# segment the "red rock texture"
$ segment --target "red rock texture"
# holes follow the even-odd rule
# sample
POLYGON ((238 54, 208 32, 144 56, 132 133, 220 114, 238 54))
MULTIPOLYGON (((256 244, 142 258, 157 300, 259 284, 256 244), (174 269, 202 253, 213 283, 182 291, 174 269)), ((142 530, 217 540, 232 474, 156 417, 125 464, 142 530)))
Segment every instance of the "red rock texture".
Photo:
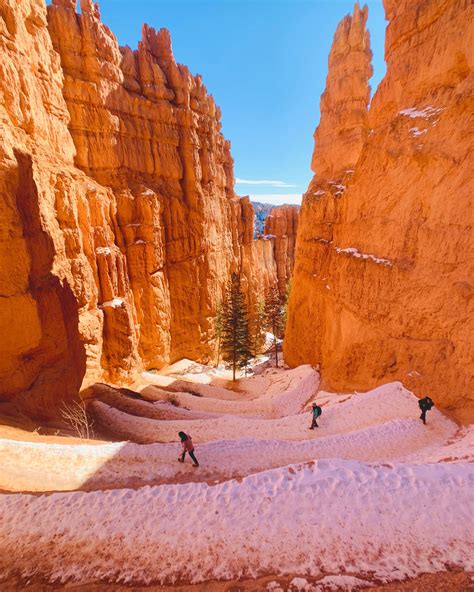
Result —
POLYGON ((284 352, 289 364, 321 363, 324 383, 333 389, 366 389, 391 380, 401 380, 418 394, 430 394, 441 407, 455 410, 462 419, 472 419, 474 382, 473 307, 474 286, 472 216, 472 101, 473 79, 472 24, 474 16, 472 3, 461 0, 384 0, 387 19, 386 51, 387 73, 376 92, 367 113, 363 114, 368 98, 369 59, 368 36, 364 26, 367 11, 356 6, 353 17, 346 17, 338 28, 331 53, 326 91, 321 102, 321 123, 315 135, 316 143, 313 164, 315 175, 304 198, 300 216, 294 276, 284 352), (338 120, 347 131, 338 130, 338 120))
POLYGON ((80 388, 98 379, 129 383, 140 370, 162 366, 184 356, 204 361, 214 357, 213 316, 231 269, 241 269, 251 301, 266 282, 277 280, 271 248, 253 242, 253 210, 250 203, 235 196, 233 188, 233 164, 229 144, 220 133, 220 112, 199 77, 174 61, 169 33, 145 26, 137 51, 119 47, 115 36, 101 21, 97 5, 88 0, 81 0, 81 15, 76 14, 74 0, 54 0, 47 10, 43 0, 4 0, 0 6, 0 188, 0 327, 3 337, 0 347, 0 401, 14 401, 16 406, 39 417, 56 411, 62 399, 76 395, 80 388))
POLYGON ((338 25, 328 59, 328 73, 325 90, 321 96, 320 109, 323 116, 314 134, 315 144, 311 164, 311 168, 318 178, 332 180, 342 177, 354 168, 367 137, 368 127, 368 117, 367 108, 370 98, 370 89, 368 82, 373 72, 371 62, 370 37, 366 26, 368 15, 367 5, 362 10, 357 3, 352 16, 347 15, 338 25))
POLYGON ((295 247, 298 223, 299 206, 291 205, 284 205, 273 208, 265 221, 265 236, 272 237, 274 256, 276 267, 278 284, 281 296, 284 296, 293 271, 295 247))

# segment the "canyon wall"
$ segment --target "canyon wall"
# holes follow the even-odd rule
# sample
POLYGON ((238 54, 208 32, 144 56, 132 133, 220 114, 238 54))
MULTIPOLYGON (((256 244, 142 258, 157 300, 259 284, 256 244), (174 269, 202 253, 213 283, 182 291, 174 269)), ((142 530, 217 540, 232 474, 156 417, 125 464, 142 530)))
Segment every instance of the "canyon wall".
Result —
POLYGON ((368 389, 384 381, 401 380, 418 394, 430 394, 441 408, 454 409, 462 419, 472 419, 474 383, 473 245, 472 124, 473 59, 472 40, 473 4, 465 0, 383 0, 388 22, 385 51, 387 71, 368 108, 370 63, 369 37, 366 28, 367 10, 355 5, 354 14, 343 19, 336 32, 330 55, 326 89, 321 99, 321 122, 315 134, 315 148, 312 163, 314 177, 303 200, 297 239, 295 267, 284 350, 286 361, 293 366, 302 363, 321 364, 323 381, 333 390, 368 389))
POLYGON ((131 382, 139 370, 160 367, 184 356, 204 361, 213 358, 213 316, 230 271, 241 269, 250 300, 269 283, 277 281, 271 247, 253 241, 253 209, 248 200, 238 198, 233 191, 233 165, 229 143, 222 137, 219 110, 200 79, 174 60, 168 31, 144 27, 137 51, 120 47, 111 31, 101 22, 98 5, 82 0, 80 16, 74 0, 54 0, 47 10, 43 0, 4 0, 0 6, 0 212, 0 400, 25 412, 40 418, 54 414, 62 400, 76 395, 81 387, 97 380, 131 382))
POLYGON ((280 293, 283 298, 286 295, 288 286, 292 275, 294 262, 296 237, 298 224, 299 206, 293 205, 284 205, 273 208, 265 221, 264 235, 272 240, 278 285, 280 293))

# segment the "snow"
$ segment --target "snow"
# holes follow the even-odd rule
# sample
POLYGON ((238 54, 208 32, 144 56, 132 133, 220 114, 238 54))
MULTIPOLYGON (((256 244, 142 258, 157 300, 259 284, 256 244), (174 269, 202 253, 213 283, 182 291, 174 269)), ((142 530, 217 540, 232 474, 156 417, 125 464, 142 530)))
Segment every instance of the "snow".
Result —
POLYGON ((141 239, 138 240, 136 240, 134 244, 144 244, 147 242, 141 239))
MULTIPOLYGON (((426 427, 419 419, 418 399, 398 381, 361 393, 331 393, 319 389, 319 373, 308 364, 291 370, 268 367, 268 360, 255 366, 255 375, 232 385, 224 368, 215 369, 183 359, 158 374, 144 373, 136 387, 150 402, 132 399, 110 387, 103 386, 108 398, 91 402, 95 420, 120 437, 148 443, 142 445, 126 441, 71 444, 0 439, 0 490, 14 492, 51 492, 44 496, 10 492, 0 496, 0 589, 2 579, 35 577, 52 582, 114 582, 138 586, 150 583, 189 584, 211 580, 286 576, 290 591, 354 590, 375 581, 395 581, 456 566, 467 571, 474 569, 473 537, 474 427, 459 427, 435 407, 429 413, 426 427), (200 467, 177 463, 179 430, 192 434, 200 467), (309 431, 311 403, 316 400, 323 408, 319 429, 309 431)), ((276 592, 281 585, 275 580, 265 587, 276 592)))
POLYGON ((340 183, 335 181, 328 181, 328 184, 342 191, 346 189, 346 185, 340 183))
POLYGON ((406 108, 400 111, 399 110, 399 114, 412 118, 421 118, 428 119, 442 112, 444 108, 439 108, 431 106, 426 107, 422 109, 415 108, 417 107, 406 108))
POLYGON ((122 298, 114 297, 112 300, 104 302, 100 305, 98 305, 102 308, 106 308, 109 307, 114 309, 119 307, 123 305, 124 301, 122 298))
POLYGON ((267 591, 278 592, 283 592, 283 590, 279 584, 279 583, 274 581, 269 583, 268 582, 266 589, 267 591))
MULTIPOLYGON (((222 387, 200 383, 193 385, 191 391, 185 392, 186 382, 178 382, 171 376, 152 375, 148 378, 163 386, 172 386, 178 390, 172 395, 180 405, 191 409, 220 414, 218 419, 201 423, 197 421, 192 422, 194 433, 201 428, 203 432, 212 433, 213 437, 234 434, 236 438, 247 435, 252 435, 265 427, 267 420, 283 418, 288 422, 288 416, 299 414, 306 402, 316 393, 319 382, 318 373, 308 364, 285 372, 279 382, 268 384, 268 380, 272 375, 271 371, 265 375, 256 376, 246 382, 252 386, 246 397, 235 399, 235 394, 222 387), (262 419, 262 426, 258 427, 254 419, 262 419), (247 424, 248 431, 244 432, 247 424)), ((125 429, 130 436, 138 429, 141 438, 156 442, 157 428, 156 422, 144 418, 122 417, 121 413, 101 403, 94 403, 94 409, 103 421, 119 426, 123 435, 125 429)), ((146 385, 141 391, 143 397, 152 400, 162 400, 169 396, 169 392, 146 385)), ((170 429, 176 430, 168 421, 166 425, 159 428, 162 436, 170 429)))
POLYGON ((209 367, 186 358, 184 358, 166 367, 160 371, 160 374, 176 376, 193 375, 194 380, 198 375, 205 374, 209 374, 209 367))
MULTIPOLYGON (((309 431, 311 400, 305 405, 305 412, 274 419, 268 416, 254 417, 215 413, 214 419, 201 420, 204 408, 216 409, 217 400, 186 394, 194 403, 194 410, 166 405, 169 410, 185 413, 179 421, 175 416, 163 422, 129 415, 102 403, 93 403, 97 422, 105 421, 111 430, 126 437, 164 443, 142 446, 130 443, 103 444, 94 446, 32 443, 9 440, 0 440, 0 457, 2 461, 0 490, 46 490, 76 489, 86 482, 89 489, 124 485, 139 478, 141 483, 164 483, 171 479, 182 481, 192 470, 190 466, 176 464, 176 457, 181 445, 177 444, 177 432, 182 429, 193 436, 202 470, 192 473, 192 480, 222 480, 321 458, 349 459, 367 462, 407 461, 422 462, 427 458, 462 460, 472 452, 472 431, 457 435, 458 427, 435 408, 430 413, 427 427, 420 422, 417 399, 399 383, 391 383, 360 395, 347 394, 339 395, 319 391, 316 399, 323 409, 319 430, 309 431)), ((294 377, 288 384, 293 393, 296 386, 294 377)), ((290 393, 289 399, 295 412, 298 408, 290 393)), ((282 380, 283 370, 275 374, 268 374, 282 380)), ((269 389, 281 396, 271 383, 269 389)), ((255 411, 256 403, 250 399, 249 403, 255 411)), ((245 401, 238 401, 243 411, 245 401)), ((259 377, 258 381, 262 384, 266 377, 259 377)))
POLYGON ((124 583, 174 583, 177 579, 191 583, 209 580, 259 576, 265 573, 334 573, 348 575, 375 573, 378 578, 390 578, 395 571, 398 579, 444 570, 447 562, 474 570, 472 547, 472 518, 474 507, 471 491, 474 469, 469 463, 437 465, 374 465, 342 460, 321 460, 309 464, 284 467, 217 484, 189 483, 106 491, 58 493, 47 496, 3 495, 0 499, 1 513, 0 572, 7 576, 21 571, 24 577, 35 575, 62 582, 80 577, 85 580, 113 578, 124 583))
MULTIPOLYGON (((228 381, 232 379, 232 371, 229 366, 222 364, 217 368, 205 366, 192 361, 188 359, 183 359, 161 370, 159 374, 150 372, 146 372, 142 373, 142 378, 146 381, 150 383, 162 386, 176 385, 178 379, 183 379, 196 384, 213 384, 214 388, 210 390, 214 395, 219 391, 215 387, 216 381, 228 381)), ((264 355, 260 355, 251 360, 247 366, 246 370, 239 371, 235 374, 240 378, 249 375, 253 375, 257 366, 262 366, 269 360, 268 356, 264 355)), ((264 347, 267 348, 273 346, 274 340, 273 334, 269 332, 265 332, 264 347)), ((192 388, 195 391, 200 389, 192 388)), ((280 343, 282 340, 276 340, 280 343)))
POLYGON ((310 584, 308 582, 305 578, 297 577, 296 577, 291 580, 290 585, 293 589, 299 592, 304 592, 310 588, 310 584))
POLYGON ((102 254, 107 255, 112 253, 110 252, 112 252, 110 247, 97 247, 96 249, 96 253, 98 254, 102 254))
POLYGON ((320 591, 318 590, 343 592, 344 591, 351 592, 362 587, 367 587, 367 582, 356 577, 340 575, 328 575, 323 578, 312 590, 320 591))
POLYGON ((326 192, 322 190, 318 190, 318 191, 312 193, 312 195, 317 196, 321 196, 325 195, 326 192))
POLYGON ((376 263, 389 267, 393 266, 393 262, 388 259, 381 258, 376 256, 372 254, 364 253, 360 252, 357 248, 352 247, 342 248, 338 247, 334 247, 334 250, 338 253, 347 253, 354 257, 359 258, 366 260, 370 260, 376 263))
POLYGON ((413 127, 408 131, 414 136, 419 136, 425 133, 427 133, 428 130, 427 129, 421 130, 417 127, 413 127))

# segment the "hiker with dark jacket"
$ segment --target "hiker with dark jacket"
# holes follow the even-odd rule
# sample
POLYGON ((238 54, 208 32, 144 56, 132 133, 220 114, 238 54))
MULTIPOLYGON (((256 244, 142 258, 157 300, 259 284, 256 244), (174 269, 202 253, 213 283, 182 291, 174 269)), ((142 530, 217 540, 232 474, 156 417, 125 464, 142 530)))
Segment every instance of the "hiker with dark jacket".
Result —
POLYGON ((426 426, 426 412, 430 410, 434 405, 434 403, 430 397, 425 397, 419 400, 419 406, 422 412, 420 418, 426 426))
POLYGON ((180 438, 182 446, 183 451, 181 457, 177 458, 179 462, 184 463, 186 453, 187 451, 193 462, 193 467, 198 467, 199 464, 194 454, 194 448, 191 436, 181 431, 178 434, 180 438))
POLYGON ((314 429, 315 427, 319 427, 317 423, 317 418, 322 414, 322 410, 320 406, 319 406, 315 403, 313 403, 312 408, 312 423, 310 428, 308 429, 314 429))

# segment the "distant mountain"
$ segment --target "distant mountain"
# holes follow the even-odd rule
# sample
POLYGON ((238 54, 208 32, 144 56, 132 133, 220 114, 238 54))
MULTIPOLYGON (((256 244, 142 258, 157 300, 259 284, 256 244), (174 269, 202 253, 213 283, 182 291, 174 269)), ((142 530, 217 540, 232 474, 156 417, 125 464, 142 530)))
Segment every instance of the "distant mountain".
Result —
POLYGON ((269 204, 251 201, 255 212, 254 237, 264 234, 265 219, 270 213, 273 208, 276 207, 274 204, 269 204))

